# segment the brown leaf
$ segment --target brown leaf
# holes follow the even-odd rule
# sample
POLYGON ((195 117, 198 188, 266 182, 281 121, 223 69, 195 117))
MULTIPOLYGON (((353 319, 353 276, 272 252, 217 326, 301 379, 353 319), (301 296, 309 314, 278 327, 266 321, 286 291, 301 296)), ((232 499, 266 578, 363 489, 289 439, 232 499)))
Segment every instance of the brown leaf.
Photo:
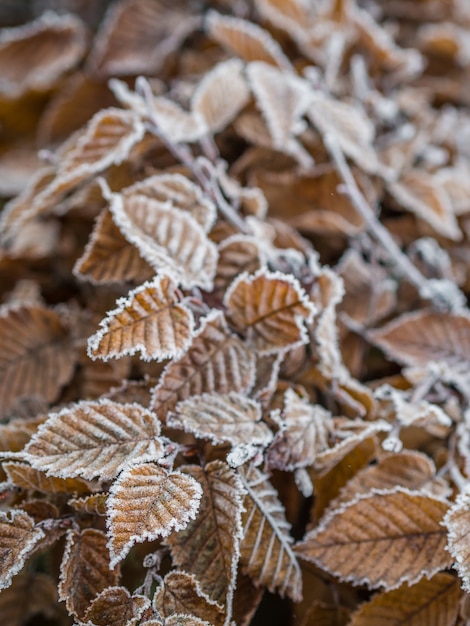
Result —
POLYGON ((106 543, 107 539, 104 532, 94 529, 87 529, 81 532, 74 530, 69 531, 62 561, 59 586, 59 598, 66 602, 67 609, 80 619, 84 616, 92 600, 106 588, 117 584, 118 578, 118 567, 110 567, 110 557, 106 543))
POLYGON ((194 318, 192 312, 180 300, 176 285, 169 276, 163 275, 138 287, 117 301, 117 308, 108 312, 107 317, 100 323, 101 329, 88 339, 88 355, 94 359, 98 358, 106 360, 140 352, 143 359, 160 361, 170 358, 179 358, 190 345, 194 329, 194 318))
POLYGON ((302 542, 295 547, 295 552, 303 559, 313 562, 328 572, 354 584, 365 584, 370 588, 383 587, 388 590, 396 588, 404 582, 413 584, 425 576, 431 576, 439 570, 447 568, 450 563, 449 555, 445 552, 446 532, 441 523, 449 505, 445 502, 427 495, 397 488, 393 491, 378 491, 366 497, 360 497, 336 509, 322 519, 321 524, 307 534, 302 542))
POLYGON ((197 617, 191 615, 183 614, 179 614, 168 617, 165 621, 165 626, 213 626, 210 623, 197 617))
POLYGON ((189 397, 207 392, 229 393, 230 391, 245 392, 251 387, 254 377, 254 359, 252 353, 235 334, 230 333, 222 313, 214 311, 207 316, 196 334, 188 351, 179 360, 169 363, 153 393, 151 405, 164 421, 168 412, 173 410, 177 403, 189 397))
POLYGON ((167 536, 172 532, 184 529, 190 520, 196 517, 202 493, 201 485, 191 477, 178 471, 171 472, 150 463, 144 463, 131 467, 123 472, 111 488, 108 503, 108 524, 110 536, 109 544, 112 557, 111 563, 114 565, 124 558, 134 544, 167 536))
POLYGON ((261 601, 264 594, 264 587, 256 587, 249 576, 242 574, 240 570, 237 577, 233 603, 233 618, 238 626, 248 626, 252 623, 252 619, 261 601))
POLYGON ((244 535, 241 546, 241 554, 240 563, 242 571, 250 576, 255 584, 265 586, 272 592, 277 591, 282 596, 287 595, 295 601, 301 600, 301 572, 291 545, 294 539, 289 535, 290 527, 285 518, 284 508, 279 501, 277 492, 269 482, 267 476, 254 467, 239 469, 243 485, 247 493, 243 503, 245 510, 242 520, 244 535))
POLYGON ((107 511, 107 506, 108 492, 103 492, 77 498, 73 498, 68 501, 68 505, 70 506, 80 513, 85 513, 102 516, 105 516, 107 511))
MULTIPOLYGON (((206 620, 215 626, 221 626, 224 622, 224 612, 219 605, 212 601, 202 592, 196 579, 194 576, 182 571, 172 571, 164 578, 163 585, 156 593, 154 599, 154 606, 161 616, 167 618, 177 614, 190 614, 202 620, 206 620)), ((180 624, 177 620, 175 624, 180 624)), ((166 619, 165 625, 168 623, 166 619)))
POLYGON ((4 589, 11 584, 13 576, 21 571, 26 560, 33 550, 37 543, 46 536, 40 528, 35 527, 33 519, 26 513, 20 510, 12 510, 9 512, 0 512, 0 561, 1 565, 0 574, 0 589, 4 589))
POLYGON ((302 321, 310 321, 316 312, 316 308, 308 299, 307 295, 296 279, 290 275, 278 273, 271 273, 263 269, 251 276, 243 274, 232 283, 224 298, 224 304, 228 308, 231 318, 239 328, 248 330, 248 338, 256 350, 262 354, 270 354, 307 343, 308 338, 302 321))
MULTIPOLYGON (((237 567, 240 551, 240 542, 243 535, 241 521, 243 489, 238 475, 222 461, 214 461, 201 468, 195 465, 184 466, 180 470, 190 475, 202 485, 203 490, 198 516, 182 530, 169 536, 166 542, 170 547, 173 561, 179 568, 194 575, 204 593, 221 606, 226 606, 227 615, 231 614, 237 567)), ((212 617, 195 614, 215 622, 212 617)))
POLYGON ((156 270, 165 270, 175 276, 184 287, 199 286, 210 290, 216 269, 217 257, 217 248, 208 238, 198 222, 187 212, 174 208, 170 205, 137 193, 126 197, 115 193, 110 207, 115 221, 128 241, 136 246, 141 256, 156 270))
POLYGON ((40 307, 17 307, 4 310, 0 315, 0 417, 7 415, 18 398, 35 396, 51 403, 58 397, 60 390, 71 378, 75 363, 75 355, 69 340, 69 335, 60 318, 54 311, 40 307))
POLYGON ((131 596, 127 589, 123 587, 108 587, 95 597, 86 611, 82 620, 92 622, 94 626, 134 626, 138 623, 143 616, 146 610, 150 608, 150 602, 145 596, 139 595, 135 595, 131 596))
POLYGON ((457 570, 462 581, 462 586, 466 591, 470 591, 470 543, 469 539, 470 525, 470 496, 467 492, 458 496, 454 504, 452 505, 444 519, 444 524, 448 531, 448 540, 447 549, 455 560, 454 566, 457 570))
POLYGON ((128 463, 142 457, 156 459, 163 455, 163 445, 158 436, 160 432, 160 424, 156 415, 137 404, 122 404, 103 399, 98 402, 82 402, 51 415, 47 421, 33 437, 25 450, 24 458, 35 468, 56 476, 65 477, 81 476, 90 479, 97 477, 104 479, 114 478, 128 463))
POLYGON ((4 469, 10 482, 23 489, 37 491, 48 494, 83 494, 90 491, 90 487, 85 481, 75 478, 68 478, 64 479, 55 477, 49 477, 44 473, 33 468, 26 464, 17 462, 2 463, 4 469))
POLYGON ((88 244, 83 254, 77 261, 74 268, 74 274, 80 278, 84 278, 95 284, 130 281, 140 281, 151 278, 154 272, 150 266, 140 255, 137 249, 128 242, 114 222, 109 209, 105 209, 99 216, 88 244))
POLYGON ((32 573, 24 571, 15 577, 11 586, 0 594, 0 613, 5 626, 21 626, 31 622, 31 618, 40 615, 53 620, 60 619, 62 611, 58 603, 56 580, 43 573, 32 573))
POLYGON ((261 266, 260 251, 255 238, 244 235, 234 235, 224 240, 218 247, 219 255, 216 275, 214 281, 214 289, 217 291, 225 291, 232 281, 241 273, 245 272, 251 274, 257 271, 261 266))
POLYGON ((0 449, 3 450, 13 452, 17 452, 21 451, 37 431, 40 425, 46 421, 48 415, 41 415, 34 418, 24 419, 15 419, 4 425, 0 425, 0 449))
POLYGON ((362 605, 353 615, 349 625, 354 626, 397 626, 406 624, 410 626, 454 626, 459 609, 459 601, 462 595, 457 578, 445 573, 439 573, 429 580, 425 579, 412 586, 405 584, 395 590, 375 595, 371 601, 362 605))

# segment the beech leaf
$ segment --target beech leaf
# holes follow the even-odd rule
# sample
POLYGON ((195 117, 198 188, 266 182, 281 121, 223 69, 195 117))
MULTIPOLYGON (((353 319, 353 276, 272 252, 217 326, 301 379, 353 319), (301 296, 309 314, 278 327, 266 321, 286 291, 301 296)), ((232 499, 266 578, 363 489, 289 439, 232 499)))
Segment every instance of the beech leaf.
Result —
POLYGON ((24 463, 14 462, 6 462, 2 466, 7 475, 8 480, 13 484, 23 489, 37 491, 48 494, 83 494, 89 492, 90 488, 89 484, 80 479, 74 478, 65 478, 50 477, 40 471, 35 469, 24 463))
POLYGON ((470 591, 470 542, 469 538, 470 528, 470 494, 464 493, 459 495, 454 504, 452 505, 444 519, 444 524, 448 531, 448 540, 447 549, 455 560, 455 566, 462 581, 462 586, 466 591, 470 591))
POLYGON ((150 602, 144 595, 133 595, 132 597, 126 588, 116 586, 107 588, 94 598, 84 616, 84 621, 90 622, 95 626, 134 626, 139 623, 144 614, 150 607, 150 602))
POLYGON ((11 584, 13 576, 21 571, 26 560, 38 543, 45 537, 45 533, 39 528, 35 527, 34 520, 25 512, 21 510, 11 510, 9 513, 0 511, 0 590, 6 588, 11 584))

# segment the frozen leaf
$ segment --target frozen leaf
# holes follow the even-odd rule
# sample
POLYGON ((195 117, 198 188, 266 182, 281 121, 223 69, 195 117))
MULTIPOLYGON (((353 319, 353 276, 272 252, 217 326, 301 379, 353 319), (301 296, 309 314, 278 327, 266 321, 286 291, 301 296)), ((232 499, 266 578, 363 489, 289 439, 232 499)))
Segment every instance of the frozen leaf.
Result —
POLYGON ((106 588, 116 585, 118 580, 118 569, 110 566, 110 557, 106 542, 106 535, 102 531, 94 529, 87 529, 80 532, 73 530, 69 531, 62 561, 59 586, 59 598, 66 602, 67 610, 82 619, 92 600, 106 588))
POLYGON ((234 235, 224 240, 219 246, 219 255, 216 275, 214 281, 214 286, 215 290, 225 290, 234 279, 241 273, 245 272, 249 274, 256 272, 261 267, 261 255, 256 238, 245 235, 234 235))
POLYGON ((222 313, 214 310, 204 319, 187 352, 177 361, 170 362, 164 371, 153 393, 151 405, 162 420, 166 419, 166 414, 174 409, 177 403, 193 396, 211 392, 225 394, 231 392, 246 392, 252 385, 254 378, 254 356, 236 335, 230 332, 222 313))
POLYGON ((70 342, 68 330, 64 326, 58 314, 51 310, 36 306, 30 307, 5 308, 0 316, 0 417, 8 415, 16 400, 23 397, 39 397, 50 403, 58 397, 60 390, 71 378, 75 363, 75 356, 70 342))
POLYGON ((98 358, 106 360, 140 352, 143 359, 160 361, 170 358, 179 358, 190 345, 194 330, 194 318, 192 312, 180 301, 175 284, 170 277, 164 275, 145 283, 117 301, 117 308, 109 312, 107 316, 100 324, 101 328, 97 333, 88 339, 88 355, 94 359, 98 358))
POLYGON ((317 565, 328 572, 356 585, 365 584, 372 589, 382 587, 388 590, 398 588, 404 581, 412 585, 425 576, 429 577, 450 565, 449 555, 445 553, 446 533, 441 522, 449 506, 445 501, 426 495, 396 487, 394 491, 378 491, 366 497, 360 497, 347 504, 336 509, 323 518, 319 526, 307 533, 303 541, 294 549, 298 556, 317 565))
POLYGON ((186 528, 169 536, 166 543, 170 546, 173 562, 181 569, 194 575, 199 582, 204 593, 219 604, 227 607, 227 613, 231 612, 232 600, 235 587, 237 566, 240 552, 240 542, 243 536, 241 520, 243 490, 240 479, 233 469, 221 461, 213 461, 203 468, 193 465, 182 467, 182 471, 190 475, 202 485, 203 491, 198 515, 186 528))
POLYGON ((29 91, 48 91, 59 78, 79 62, 86 50, 86 33, 84 25, 76 16, 70 15, 59 16, 50 11, 34 22, 17 28, 4 29, 0 37, 0 93, 10 99, 17 99, 29 91))
POLYGON ((17 462, 9 462, 2 465, 10 482, 23 489, 37 491, 47 494, 82 494, 90 491, 90 487, 85 481, 75 478, 68 478, 64 479, 55 477, 50 477, 26 464, 17 462))
POLYGON ((298 602, 301 598, 301 571, 292 548, 293 540, 289 533, 291 527, 286 520, 284 509, 278 498, 277 492, 268 480, 267 476, 252 466, 239 471, 246 494, 243 504, 245 510, 242 520, 244 535, 241 546, 241 553, 240 564, 242 571, 250 576, 255 584, 266 586, 271 592, 278 591, 282 597, 286 595, 298 602))
POLYGON ((115 587, 107 588, 94 598, 84 616, 83 621, 91 622, 95 626, 135 626, 143 616, 146 610, 150 608, 150 602, 145 596, 139 595, 131 595, 125 587, 115 587))
POLYGON ((82 498, 72 498, 68 501, 68 505, 70 506, 80 513, 86 513, 94 515, 105 516, 107 511, 107 502, 108 494, 104 492, 81 497, 82 498))
POLYGON ((209 130, 213 133, 217 133, 223 130, 237 115, 250 99, 250 93, 242 73, 243 63, 237 59, 231 59, 217 65, 208 73, 204 77, 194 92, 191 103, 192 110, 201 116, 205 121, 209 130))
POLYGON ((184 287, 199 286, 210 290, 216 270, 217 252, 216 245, 210 242, 201 226, 189 213, 176 209, 169 203, 164 203, 137 193, 129 196, 114 195, 110 207, 115 221, 128 241, 136 246, 141 256, 156 270, 164 270, 174 275, 184 287))
POLYGON ((37 431, 40 425, 47 419, 47 415, 41 415, 34 418, 24 419, 15 419, 4 425, 0 425, 0 450, 15 452, 21 451, 37 431))
POLYGON ((110 211, 106 208, 98 218, 94 230, 82 256, 77 261, 74 268, 74 274, 81 278, 85 278, 95 284, 131 281, 140 281, 144 279, 150 279, 153 274, 153 270, 141 256, 136 248, 128 242, 114 222, 110 211))
POLYGON ((322 451, 327 448, 329 431, 332 427, 331 414, 319 405, 314 405, 299 397, 291 388, 285 392, 281 427, 267 451, 266 456, 268 467, 289 471, 309 466, 314 463, 318 451, 322 451))
POLYGON ((45 536, 44 532, 40 528, 36 528, 33 520, 26 512, 19 510, 13 510, 7 513, 5 512, 0 512, 0 590, 6 588, 11 584, 13 576, 21 571, 26 560, 36 546, 45 536))
POLYGON ((190 520, 196 517, 202 493, 202 487, 195 479, 178 471, 168 472, 162 468, 147 462, 131 467, 123 472, 111 488, 108 503, 108 524, 110 536, 109 543, 113 565, 123 559, 135 543, 154 540, 159 537, 166 537, 172 532, 184 529, 190 520))
POLYGON ((439 183, 439 179, 421 170, 413 169, 403 174, 399 181, 389 183, 388 188, 389 192, 402 208, 410 211, 430 225, 440 235, 456 241, 461 239, 462 235, 455 216, 452 204, 443 186, 439 183))
POLYGON ((191 615, 185 614, 178 614, 168 617, 165 621, 165 626, 217 626, 213 625, 207 621, 191 615))
POLYGON ((163 586, 156 593, 154 599, 154 606, 161 616, 167 618, 180 614, 189 614, 202 620, 206 620, 215 626, 221 626, 224 622, 224 612, 220 606, 211 600, 202 592, 196 577, 185 572, 181 571, 172 571, 164 577, 163 586))
POLYGON ((137 404, 122 404, 103 399, 97 402, 82 402, 51 415, 46 423, 42 425, 26 447, 24 457, 35 468, 56 476, 65 477, 81 476, 90 479, 96 477, 107 479, 113 478, 129 463, 141 457, 156 459, 160 458, 164 452, 162 443, 158 436, 160 432, 160 424, 156 415, 137 404))
POLYGON ((242 329, 247 328, 249 340, 257 351, 263 354, 275 353, 290 348, 307 343, 308 339, 303 323, 311 320, 316 312, 316 308, 308 299, 307 295, 297 280, 290 275, 279 273, 270 273, 263 269, 251 276, 244 274, 234 281, 225 295, 224 302, 229 311, 231 318, 238 327, 242 329))
POLYGON ((192 433, 197 437, 210 439, 215 444, 228 442, 233 446, 265 446, 272 440, 272 433, 266 424, 261 421, 261 407, 257 402, 239 393, 232 392, 228 394, 214 393, 205 393, 199 396, 195 396, 177 404, 174 412, 167 417, 167 425, 171 427, 184 430, 192 433))
POLYGON ((210 11, 206 19, 206 29, 211 39, 215 40, 225 48, 229 53, 237 55, 247 62, 260 61, 288 71, 292 66, 275 39, 273 39, 269 33, 252 22, 228 16, 223 16, 214 11, 210 11))
POLYGON ((424 579, 411 587, 405 584, 395 590, 375 595, 371 601, 362 605, 354 614, 350 622, 350 626, 389 626, 403 624, 411 626, 428 626, 432 624, 436 626, 454 626, 459 609, 459 601, 462 595, 456 578, 446 573, 440 573, 429 579, 424 579))
POLYGON ((302 31, 310 26, 312 22, 310 13, 313 7, 305 0, 255 0, 255 4, 257 9, 262 16, 276 27, 289 33, 294 39, 298 36, 302 35, 302 31))
POLYGON ((172 141, 176 143, 187 142, 193 142, 202 138, 207 132, 207 127, 202 117, 192 112, 187 112, 172 100, 162 97, 153 99, 151 108, 148 114, 159 130, 172 141))
POLYGON ((467 492, 459 495, 445 517, 444 524, 448 531, 448 539, 447 548, 455 561, 454 565, 457 570, 462 581, 462 586, 467 592, 470 591, 470 496, 467 492))

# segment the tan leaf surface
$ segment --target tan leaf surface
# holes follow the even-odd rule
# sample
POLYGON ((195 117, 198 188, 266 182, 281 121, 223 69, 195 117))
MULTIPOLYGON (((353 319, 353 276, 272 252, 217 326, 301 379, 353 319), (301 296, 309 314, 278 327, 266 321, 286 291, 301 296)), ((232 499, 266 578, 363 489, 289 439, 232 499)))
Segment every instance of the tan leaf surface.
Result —
POLYGON ((214 11, 209 11, 206 20, 206 29, 211 39, 215 40, 225 48, 229 53, 239 55, 245 62, 260 61, 287 70, 292 66, 275 39, 265 30, 253 23, 236 17, 224 16, 214 11))
POLYGON ((251 276, 244 274, 234 281, 226 293, 224 303, 228 309, 231 318, 238 327, 242 329, 247 328, 249 340, 257 351, 263 354, 273 353, 307 343, 308 338, 302 321, 310 321, 317 309, 308 299, 307 295, 298 282, 290 275, 279 273, 270 273, 263 269, 251 276))
POLYGON ((167 536, 172 532, 184 529, 190 520, 196 517, 202 493, 201 485, 191 477, 178 471, 168 472, 162 468, 147 462, 131 467, 123 472, 111 488, 108 503, 108 524, 110 536, 109 544, 112 557, 111 563, 114 565, 124 558, 134 544, 167 536))
POLYGON ((153 100, 150 114, 152 119, 157 125, 157 127, 175 143, 196 141, 202 138, 207 132, 207 127, 203 118, 193 112, 188 112, 172 100, 164 97, 158 97, 153 100))
POLYGON ((192 312, 180 301, 176 285, 170 277, 163 275, 138 287, 117 301, 117 308, 108 312, 107 317, 100 323, 101 329, 88 339, 88 353, 91 358, 106 360, 140 352, 143 359, 160 361, 170 358, 179 358, 191 343, 194 329, 194 318, 192 312))
MULTIPOLYGON (((221 606, 226 606, 227 615, 231 613, 237 566, 240 552, 240 542, 243 536, 241 520, 243 490, 240 479, 235 472, 222 461, 213 461, 202 468, 195 465, 183 466, 182 471, 190 475, 202 485, 203 490, 198 516, 182 530, 169 536, 166 542, 170 547, 173 561, 179 568, 194 575, 199 582, 202 591, 221 606)), ((216 621, 205 615, 209 621, 216 621)))
POLYGON ((101 516, 105 516, 107 511, 107 506, 108 492, 103 492, 77 498, 72 498, 68 501, 68 505, 75 509, 76 511, 101 516))
POLYGON ((35 527, 33 519, 26 513, 20 510, 12 510, 9 512, 0 512, 0 590, 6 588, 11 584, 13 576, 21 571, 26 560, 36 545, 45 535, 41 529, 35 527))
POLYGON ((299 397, 292 389, 288 389, 284 396, 284 407, 282 415, 282 424, 272 443, 267 451, 266 458, 269 467, 289 471, 312 465, 319 451, 322 451, 328 447, 328 433, 332 426, 330 413, 319 405, 314 405, 299 397))
POLYGON ((32 617, 40 614, 52 620, 58 619, 61 614, 61 610, 58 604, 57 593, 57 585, 53 578, 43 573, 29 573, 25 571, 17 575, 8 589, 2 591, 0 595, 0 615, 5 626, 22 626, 30 621, 32 617))
POLYGON ((163 445, 158 436, 160 432, 160 424, 156 415, 137 404, 122 404, 103 399, 97 402, 82 402, 51 415, 31 440, 25 450, 25 457, 32 466, 49 474, 62 477, 80 476, 90 479, 98 476, 104 479, 114 478, 125 465, 136 459, 143 457, 157 459, 163 455, 163 445))
POLYGON ((90 487, 85 481, 75 478, 68 478, 64 479, 55 477, 50 477, 24 463, 14 462, 6 462, 2 466, 7 475, 9 481, 22 489, 38 491, 42 493, 51 494, 83 494, 90 491, 90 487))
POLYGON ((11 99, 16 99, 31 90, 42 91, 50 89, 60 77, 78 63, 86 50, 86 33, 84 25, 77 17, 70 15, 59 16, 51 12, 45 14, 39 19, 29 24, 16 28, 4 29, 0 38, 0 93, 11 99))
POLYGON ((37 417, 26 419, 17 419, 11 420, 8 424, 0 425, 0 449, 6 451, 17 452, 21 451, 37 431, 40 425, 46 421, 48 415, 41 415, 37 417))
POLYGON ((92 600, 106 588, 116 585, 118 580, 118 569, 110 566, 110 556, 106 543, 107 539, 104 532, 94 529, 87 529, 81 532, 74 530, 69 531, 62 561, 59 586, 59 598, 66 602, 67 610, 82 619, 92 600))
POLYGON ((298 556, 317 565, 328 572, 354 584, 366 584, 370 588, 383 587, 388 590, 396 588, 404 582, 412 584, 449 566, 451 561, 445 550, 446 532, 441 523, 448 508, 448 503, 430 496, 395 488, 395 491, 378 491, 366 497, 361 497, 336 509, 322 519, 321 524, 307 534, 302 542, 294 548, 298 556))
POLYGON ((326 604, 318 601, 314 601, 302 616, 301 612, 296 612, 296 620, 293 626, 345 626, 350 624, 349 618, 351 613, 343 607, 326 604))
POLYGON ((106 209, 98 217, 95 227, 83 254, 77 261, 74 268, 74 274, 81 278, 85 278, 95 284, 130 281, 141 281, 145 279, 150 279, 154 272, 147 262, 141 257, 137 249, 128 242, 114 222, 110 210, 106 209))
POLYGON ((140 620, 146 610, 150 608, 150 602, 145 596, 139 595, 135 595, 131 596, 128 590, 124 587, 119 587, 115 586, 106 588, 92 601, 84 616, 84 620, 92 622, 94 626, 135 626, 140 620))
POLYGON ((181 571, 172 571, 164 577, 163 586, 157 591, 154 597, 154 606, 161 616, 168 618, 177 614, 189 614, 202 620, 206 620, 215 626, 221 626, 224 622, 224 612, 220 606, 208 598, 201 590, 196 577, 185 572, 181 571))
POLYGON ((211 624, 207 621, 191 615, 183 614, 179 614, 168 617, 165 621, 165 626, 217 626, 211 624))
POLYGON ((265 586, 272 592, 277 591, 282 597, 286 595, 298 602, 301 598, 301 571, 292 548, 293 540, 289 533, 291 527, 285 518, 284 509, 278 498, 277 492, 268 480, 267 476, 254 467, 239 469, 243 485, 247 493, 243 503, 245 510, 242 520, 244 535, 241 546, 241 553, 240 564, 242 571, 250 576, 255 584, 265 586))
POLYGON ((233 603, 233 618, 238 626, 249 626, 261 601, 264 594, 264 588, 255 586, 253 582, 249 576, 244 574, 239 569, 236 584, 233 603))
POLYGON ((457 570, 462 581, 462 586, 468 592, 470 589, 470 494, 465 493, 460 495, 452 506, 444 519, 444 523, 448 531, 448 540, 447 549, 455 560, 454 566, 457 570))
POLYGON ((221 312, 212 312, 203 321, 188 351, 177 361, 169 363, 153 393, 151 406, 158 414, 162 420, 166 419, 166 414, 174 409, 177 403, 189 397, 207 392, 229 393, 230 391, 245 392, 251 387, 254 377, 254 359, 252 353, 236 335, 230 332, 221 312))
POLYGON ((191 102, 192 110, 201 116, 205 121, 209 130, 213 133, 218 133, 231 123, 236 116, 250 99, 250 93, 243 75, 243 63, 237 59, 231 59, 218 64, 206 74, 194 92, 191 102))
POLYGON ((127 197, 115 194, 110 207, 115 221, 128 241, 136 246, 141 256, 156 270, 163 269, 173 274, 184 287, 199 286, 210 290, 216 270, 217 256, 217 248, 207 237, 199 223, 188 213, 174 208, 168 203, 164 203, 137 193, 127 197))
POLYGON ((8 414, 13 405, 18 398, 35 396, 51 403, 58 397, 60 390, 71 378, 75 363, 75 354, 70 344, 68 332, 55 312, 38 306, 6 309, 0 315, 0 417, 8 414))
POLYGON ((171 427, 184 430, 202 438, 207 438, 214 443, 230 442, 233 446, 246 445, 258 445, 265 446, 272 440, 272 432, 262 421, 261 406, 255 401, 239 393, 232 392, 228 394, 208 393, 192 397, 178 404, 175 409, 175 413, 170 415, 167 419, 167 425, 171 427))
POLYGON ((216 275, 214 281, 214 286, 215 290, 225 291, 232 281, 241 273, 245 272, 249 274, 256 272, 261 267, 260 252, 255 238, 244 235, 233 235, 222 242, 218 247, 219 255, 216 275))
POLYGON ((425 578, 412 586, 405 584, 395 590, 375 595, 371 601, 362 605, 354 614, 349 624, 355 626, 454 626, 459 610, 459 601, 462 595, 457 578, 445 573, 439 573, 429 580, 425 578))

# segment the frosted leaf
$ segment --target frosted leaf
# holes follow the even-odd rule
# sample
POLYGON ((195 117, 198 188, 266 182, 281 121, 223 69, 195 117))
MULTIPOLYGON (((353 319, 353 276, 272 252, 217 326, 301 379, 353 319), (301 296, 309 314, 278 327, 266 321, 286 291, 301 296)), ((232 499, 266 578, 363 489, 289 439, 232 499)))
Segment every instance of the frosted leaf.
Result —
POLYGON ((140 352, 143 359, 160 361, 170 358, 179 358, 190 345, 194 330, 194 318, 192 312, 179 299, 176 285, 169 276, 162 276, 145 283, 117 301, 117 308, 109 312, 107 316, 100 324, 100 330, 88 339, 88 355, 94 359, 98 358, 106 360, 140 352))
POLYGON ((239 274, 245 272, 249 274, 256 272, 261 267, 261 255, 256 238, 245 235, 234 235, 224 240, 219 246, 219 255, 216 275, 214 281, 214 289, 224 291, 239 274))
POLYGON ((456 500, 452 505, 444 519, 444 524, 448 531, 447 549, 455 561, 454 565, 462 581, 462 586, 467 592, 470 591, 470 543, 469 539, 470 535, 470 494, 467 492, 459 494, 456 500))
POLYGON ((299 282, 290 275, 278 273, 271 273, 263 269, 251 276, 243 274, 236 279, 225 294, 224 303, 229 311, 230 317, 240 329, 247 329, 249 341, 258 352, 262 354, 276 353, 309 342, 303 322, 311 320, 317 309, 309 300, 299 282))
POLYGON ((79 498, 71 498, 67 504, 80 513, 86 513, 94 515, 105 516, 107 511, 106 507, 107 503, 108 493, 104 492, 93 494, 79 498))
POLYGON ((34 436, 25 449, 24 458, 35 468, 56 476, 67 477, 81 476, 90 479, 97 477, 104 479, 114 478, 122 468, 132 461, 142 457, 157 459, 163 455, 164 451, 163 445, 158 436, 160 432, 160 424, 156 415, 137 404, 122 404, 103 399, 96 402, 82 402, 51 415, 34 436))
POLYGON ((223 130, 237 115, 250 99, 250 93, 242 73, 243 63, 237 59, 231 59, 218 64, 206 74, 195 90, 191 102, 191 109, 202 117, 205 121, 209 130, 213 133, 217 133, 223 130))
POLYGON ((82 494, 90 491, 90 485, 81 479, 73 478, 64 479, 55 477, 50 477, 26 464, 17 462, 6 462, 2 466, 7 475, 8 480, 15 485, 23 489, 41 492, 47 494, 82 494))
POLYGON ((168 138, 175 143, 184 143, 197 141, 207 134, 208 129, 204 119, 193 111, 188 112, 170 99, 162 97, 157 97, 152 101, 150 110, 148 112, 149 117, 168 138))
POLYGON ((149 613, 150 605, 150 601, 144 595, 130 595, 129 591, 124 587, 115 587, 108 587, 95 597, 86 611, 83 619, 94 626, 135 626, 138 624, 145 613, 149 613))
POLYGON ((255 0, 255 4, 257 9, 262 16, 276 27, 287 32, 296 40, 302 37, 304 30, 309 28, 312 24, 311 14, 313 8, 307 0, 255 0))
POLYGON ((202 493, 201 485, 193 478, 178 471, 168 472, 164 469, 150 463, 143 463, 131 467, 123 472, 111 488, 108 503, 109 548, 112 556, 111 565, 115 565, 124 558, 135 543, 154 540, 160 537, 166 537, 172 532, 184 529, 190 520, 194 519, 197 513, 202 493))

